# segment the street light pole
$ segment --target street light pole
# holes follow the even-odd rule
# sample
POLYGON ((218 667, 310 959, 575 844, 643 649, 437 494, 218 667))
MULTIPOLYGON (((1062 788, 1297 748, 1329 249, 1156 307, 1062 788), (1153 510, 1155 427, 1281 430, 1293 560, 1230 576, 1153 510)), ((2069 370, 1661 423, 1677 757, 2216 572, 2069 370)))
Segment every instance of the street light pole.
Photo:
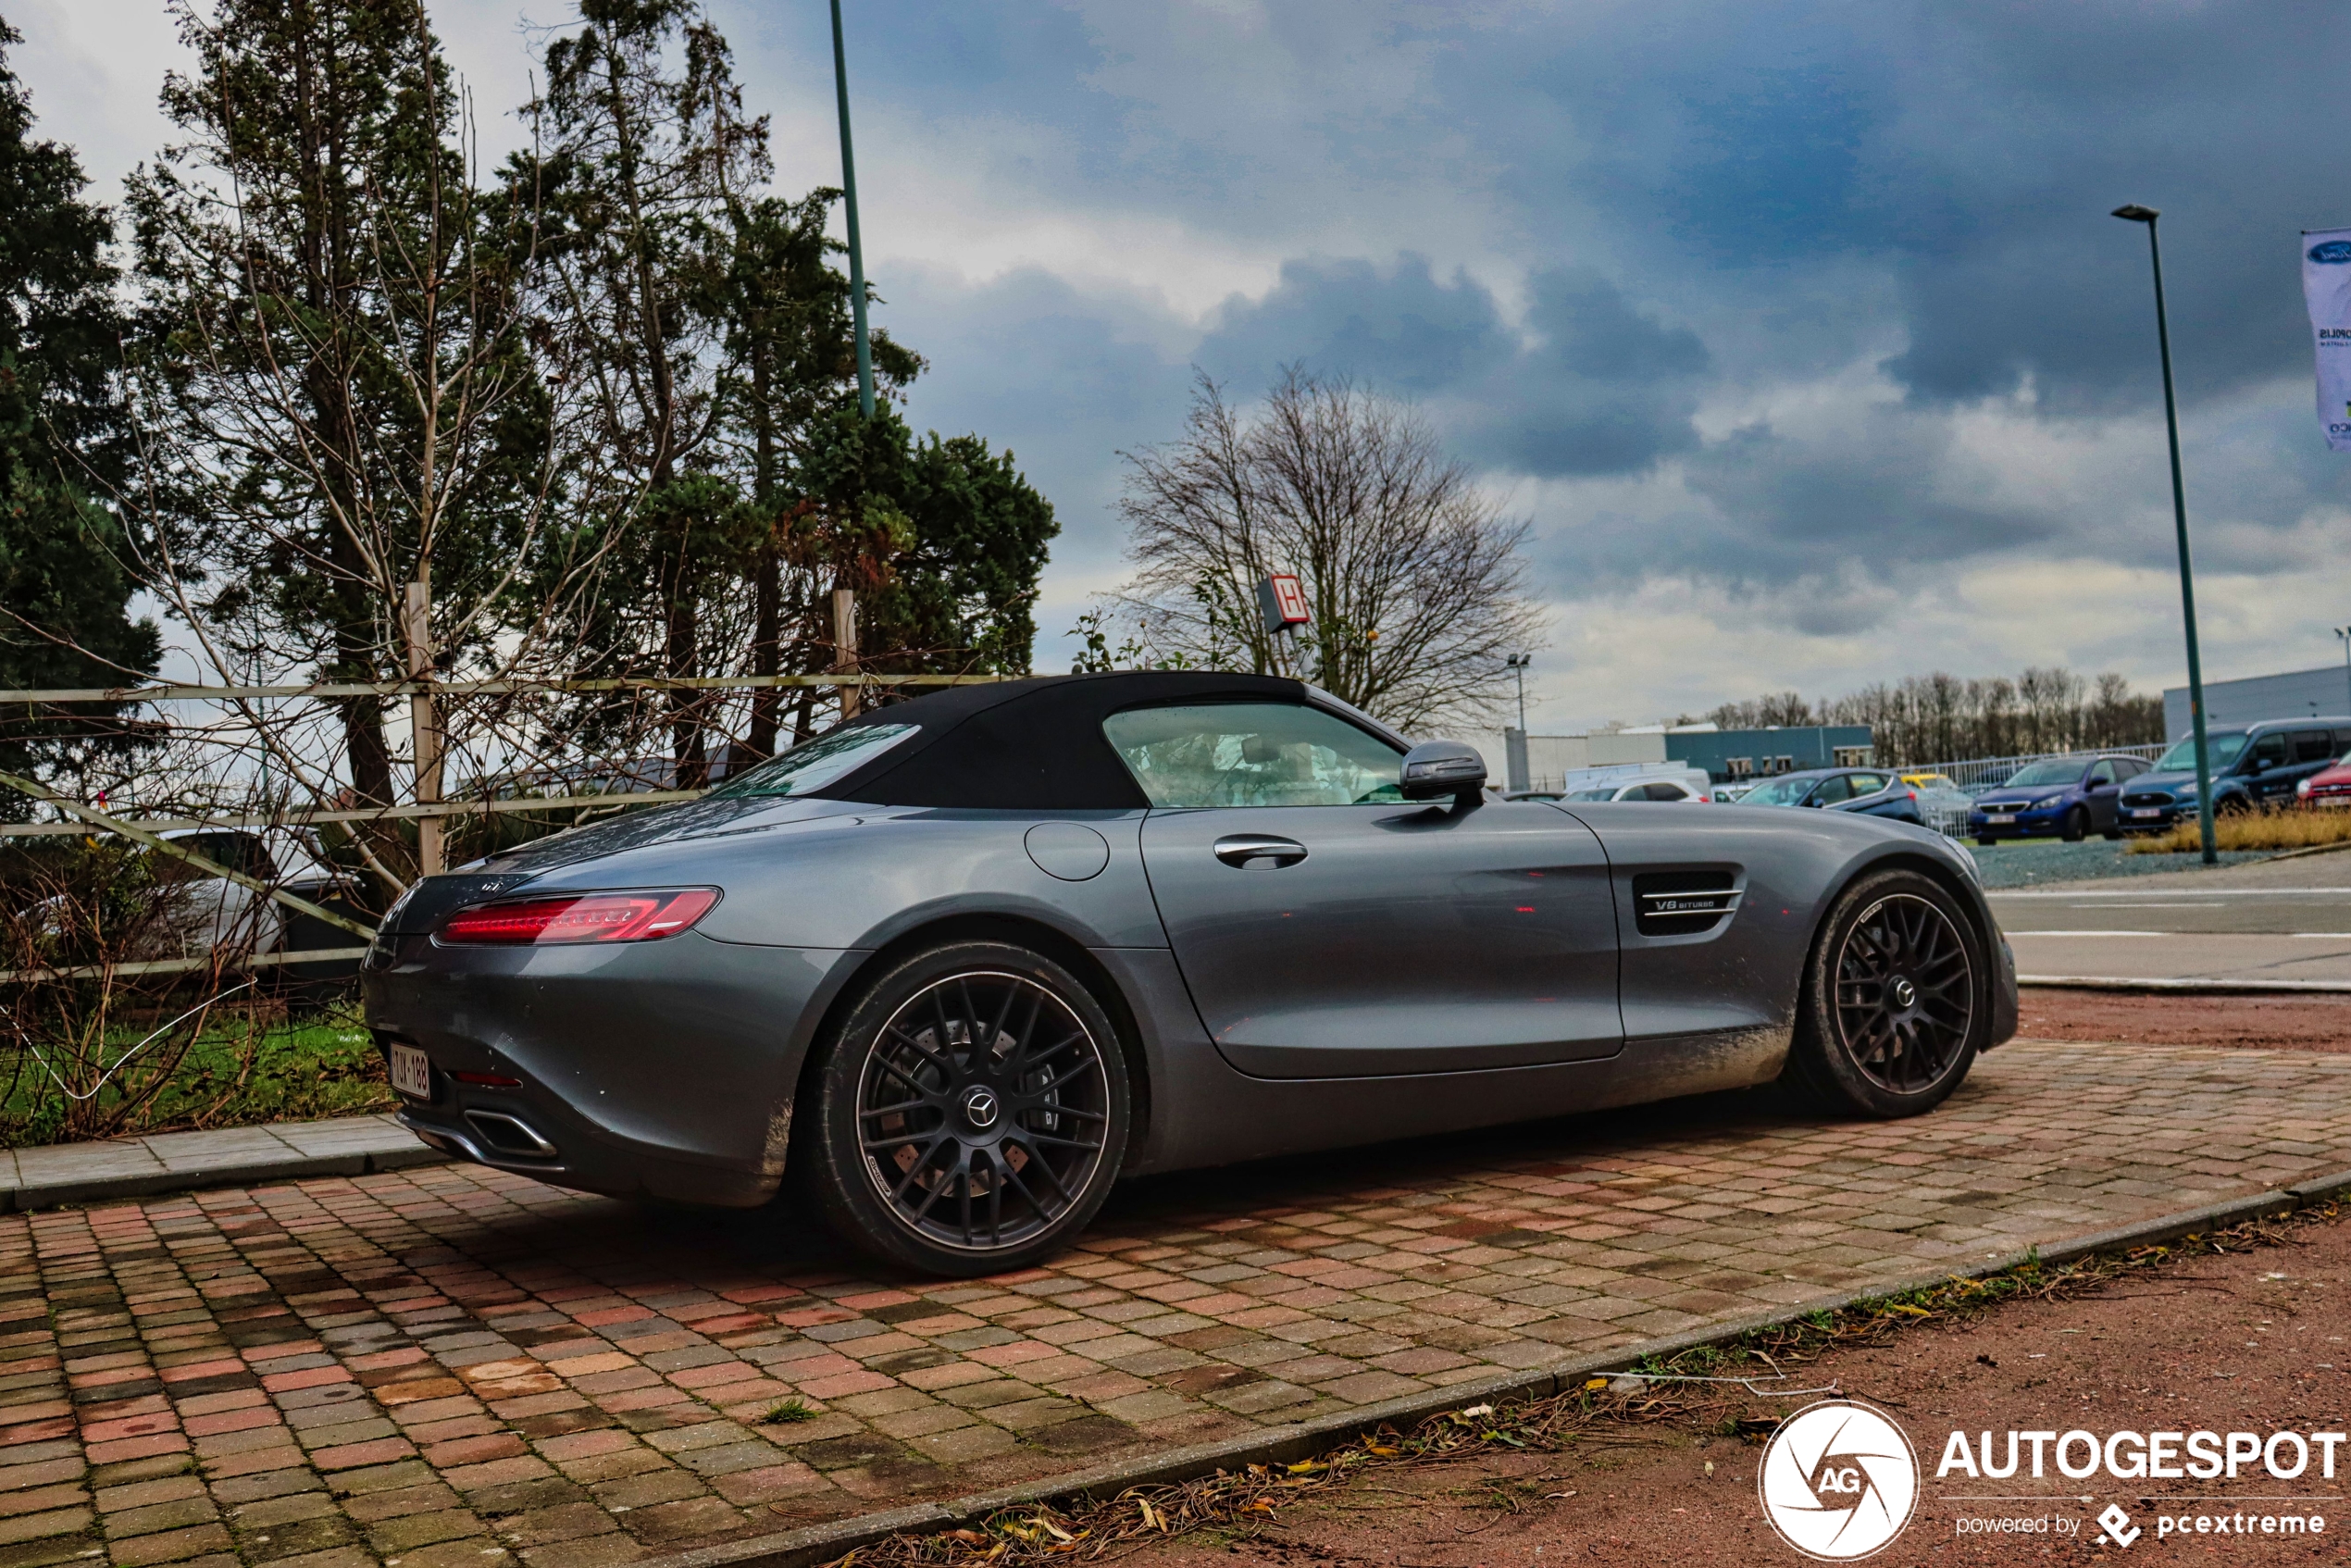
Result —
POLYGON ((869 420, 875 415, 876 400, 868 330, 866 287, 863 265, 860 224, 852 139, 849 93, 847 85, 840 0, 830 0, 830 6, 848 253, 850 265, 854 349, 862 415, 869 420))
POLYGON ((2173 378, 2157 228, 2159 211, 2133 203, 2113 210, 2112 217, 2146 225, 2149 239, 2170 450, 2171 475, 2175 511, 2176 539, 2181 582, 2198 792, 2198 815, 2202 862, 2217 865, 2207 716, 2204 697, 2173 378))
MULTIPOLYGON (((2351 627, 2334 628, 2335 634, 2344 641, 2345 646, 2347 691, 2351 691, 2351 627)), ((2351 707, 2346 707, 2345 712, 2351 714, 2351 707)))
MULTIPOLYGON (((1506 666, 1516 675, 1518 728, 1523 735, 1526 729, 1524 686, 1524 673, 1531 661, 1531 654, 1517 654, 1507 657, 1506 666)), ((2347 664, 2351 664, 2351 654, 2346 654, 2347 664)))

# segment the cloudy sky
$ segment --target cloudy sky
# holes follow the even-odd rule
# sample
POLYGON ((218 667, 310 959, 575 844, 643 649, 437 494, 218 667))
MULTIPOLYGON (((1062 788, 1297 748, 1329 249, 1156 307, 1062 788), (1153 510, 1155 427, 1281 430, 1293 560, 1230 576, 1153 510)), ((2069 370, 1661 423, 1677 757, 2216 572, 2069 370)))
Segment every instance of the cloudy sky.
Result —
MULTIPOLYGON (((2337 76, 2351 49, 2351 8, 2307 0, 1777 4, 1771 0, 846 0, 868 270, 887 302, 877 318, 933 361, 911 405, 915 424, 1009 443, 1064 521, 1047 582, 1038 667, 1065 668, 1071 620, 1122 578, 1118 452, 1176 434, 1195 366, 1250 397, 1290 360, 1412 398, 1511 510, 1533 520, 1529 577, 1552 616, 1530 690, 1538 731, 1655 717, 1790 686, 1816 695, 1938 667, 1977 675, 2053 661, 2175 685, 2183 666, 2145 231, 2105 216, 2124 200, 2162 208, 2208 672, 2216 678, 2328 664, 2351 612, 2351 455, 2330 455, 2317 427, 2296 269, 2298 230, 2351 224, 2337 76)), ((47 132, 77 143, 104 190, 164 140, 155 90, 177 54, 158 0, 0 0, 28 41, 16 58, 47 132)), ((774 116, 780 183, 794 190, 839 179, 822 0, 713 0, 757 106, 774 116)), ((532 24, 562 23, 561 0, 436 0, 434 17, 491 123, 526 94, 532 24)))

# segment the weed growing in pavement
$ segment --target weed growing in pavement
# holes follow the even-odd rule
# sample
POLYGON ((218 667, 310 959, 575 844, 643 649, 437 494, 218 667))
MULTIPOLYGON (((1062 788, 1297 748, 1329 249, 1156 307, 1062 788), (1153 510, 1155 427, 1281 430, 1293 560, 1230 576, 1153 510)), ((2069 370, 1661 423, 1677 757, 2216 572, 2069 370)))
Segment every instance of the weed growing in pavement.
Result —
POLYGON ((795 1424, 815 1419, 817 1412, 797 1396, 773 1403, 758 1419, 761 1425, 781 1425, 795 1424))
POLYGON ((1661 1423, 1761 1443, 1777 1427, 1776 1420, 1735 1415, 1723 1383, 1673 1382, 1673 1377, 1773 1377, 1840 1346, 1875 1346, 1926 1322, 1966 1322, 2007 1301, 2070 1299, 2183 1258, 2296 1244, 2292 1229, 2341 1218, 2340 1205, 2328 1203, 2222 1230, 2052 1265, 2034 1256, 2010 1269, 1803 1314, 1787 1323, 1636 1364, 1638 1378, 1593 1376, 1573 1390, 1541 1399, 1472 1406, 1429 1417, 1406 1431, 1384 1425, 1313 1458, 1285 1465, 1254 1464, 1179 1484, 1131 1487, 1105 1500, 1089 1497, 1002 1510, 973 1527, 928 1535, 902 1535, 851 1551, 824 1568, 1018 1568, 1072 1555, 1088 1561, 1122 1555, 1160 1538, 1220 1528, 1241 1538, 1278 1520, 1282 1510, 1331 1491, 1375 1468, 1448 1463, 1501 1450, 1596 1453, 1609 1445, 1637 1440, 1610 1428, 1661 1423))

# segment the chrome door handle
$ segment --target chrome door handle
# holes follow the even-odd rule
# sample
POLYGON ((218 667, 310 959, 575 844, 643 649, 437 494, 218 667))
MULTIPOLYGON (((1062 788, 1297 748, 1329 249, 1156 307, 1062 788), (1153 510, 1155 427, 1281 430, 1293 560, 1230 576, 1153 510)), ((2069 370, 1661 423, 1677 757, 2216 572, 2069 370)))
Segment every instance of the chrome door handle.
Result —
POLYGON ((1213 854, 1222 862, 1236 868, 1259 869, 1287 867, 1307 859, 1308 852, 1304 846, 1287 839, 1259 834, 1243 834, 1222 837, 1213 844, 1213 854))

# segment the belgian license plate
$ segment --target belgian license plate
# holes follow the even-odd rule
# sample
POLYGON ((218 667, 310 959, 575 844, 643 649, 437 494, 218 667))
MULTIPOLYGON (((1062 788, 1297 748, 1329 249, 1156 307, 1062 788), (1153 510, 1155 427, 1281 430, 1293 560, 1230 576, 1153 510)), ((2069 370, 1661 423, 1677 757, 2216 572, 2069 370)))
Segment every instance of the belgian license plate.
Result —
POLYGON ((1999 826, 2013 825, 2016 820, 2014 814, 1987 814, 1986 818, 1987 825, 1999 826))
POLYGON ((2332 796, 2313 797, 2311 803, 2322 809, 2344 809, 2351 806, 2351 796, 2335 795, 2332 796))
POLYGON ((2133 818, 2142 820, 2158 818, 2161 814, 2160 808, 2134 808, 2129 813, 2133 818))
POLYGON ((429 1060, 424 1052, 412 1046, 394 1043, 389 1046, 390 1075, 392 1087, 404 1096, 429 1102, 434 1098, 429 1060))

